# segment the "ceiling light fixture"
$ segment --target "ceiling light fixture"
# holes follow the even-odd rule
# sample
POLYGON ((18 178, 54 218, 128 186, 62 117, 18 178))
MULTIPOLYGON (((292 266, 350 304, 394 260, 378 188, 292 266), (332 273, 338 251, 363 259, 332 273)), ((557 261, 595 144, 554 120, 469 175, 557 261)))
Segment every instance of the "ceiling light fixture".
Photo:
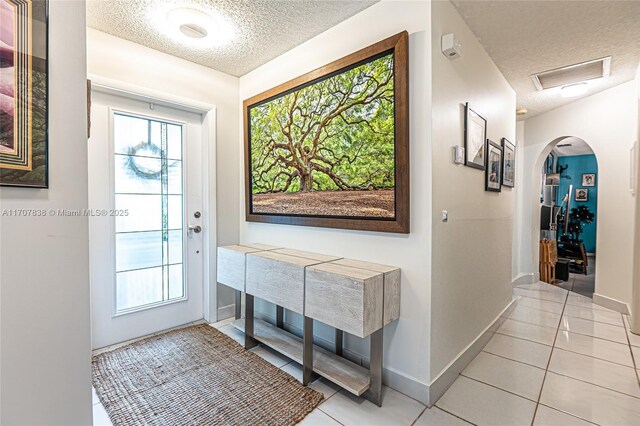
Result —
POLYGON ((232 40, 234 33, 233 28, 225 19, 218 15, 193 8, 185 7, 164 11, 164 19, 157 19, 159 28, 173 39, 186 45, 197 47, 217 47, 226 45, 232 40))
POLYGON ((586 82, 582 82, 584 83, 573 84, 561 87, 561 97, 566 98, 576 97, 585 94, 588 90, 588 86, 586 82))
POLYGON ((520 116, 525 115, 529 112, 528 111, 526 108, 520 108, 516 110, 516 115, 520 116))

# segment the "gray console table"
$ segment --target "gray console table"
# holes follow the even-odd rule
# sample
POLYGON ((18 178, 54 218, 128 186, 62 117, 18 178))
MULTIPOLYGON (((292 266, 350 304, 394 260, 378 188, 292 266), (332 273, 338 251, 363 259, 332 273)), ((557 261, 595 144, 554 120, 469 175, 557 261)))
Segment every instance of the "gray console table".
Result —
POLYGON ((264 244, 248 244, 218 247, 217 282, 236 289, 236 320, 233 325, 245 333, 245 348, 250 349, 260 342, 303 365, 303 384, 308 385, 314 372, 337 384, 355 395, 361 395, 380 406, 382 401, 383 326, 399 318, 400 300, 400 269, 396 267, 277 247, 264 244), (366 369, 342 357, 343 332, 362 338, 370 336, 370 368, 366 369), (313 344, 313 320, 319 321, 335 328, 335 353, 313 344), (276 305, 276 325, 254 318, 254 296, 276 305), (301 314, 303 318, 303 338, 284 330, 284 309, 301 314), (245 318, 241 319, 240 304, 241 292, 245 292, 245 318))

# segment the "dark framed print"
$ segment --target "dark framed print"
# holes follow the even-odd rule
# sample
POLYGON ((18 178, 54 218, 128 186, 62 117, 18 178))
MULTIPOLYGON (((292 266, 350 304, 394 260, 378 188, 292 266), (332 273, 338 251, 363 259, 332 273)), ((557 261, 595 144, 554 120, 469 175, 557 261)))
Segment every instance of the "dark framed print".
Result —
POLYGON ((409 233, 409 154, 408 35, 406 31, 393 36, 244 101, 245 175, 246 221, 403 233, 409 233))
POLYGON ((587 202, 589 198, 589 189, 583 188, 577 188, 579 189, 575 189, 575 196, 574 198, 576 202, 587 202))
POLYGON ((516 150, 516 146, 505 138, 503 138, 502 141, 503 157, 502 180, 502 185, 508 187, 512 188, 515 186, 516 150))
POLYGON ((468 102, 465 107, 465 165, 482 170, 484 170, 486 161, 485 157, 486 131, 487 123, 485 119, 471 108, 468 102))
POLYGON ((48 188, 48 110, 48 5, 46 0, 0 0, 0 65, 2 69, 0 76, 0 185, 42 188, 48 188))
POLYGON ((486 145, 487 161, 485 173, 485 191, 501 192, 501 176, 503 160, 503 154, 501 145, 487 139, 486 145))
POLYGON ((596 183, 596 174, 594 173, 591 173, 587 174, 582 174, 582 186, 589 187, 595 187, 596 183))

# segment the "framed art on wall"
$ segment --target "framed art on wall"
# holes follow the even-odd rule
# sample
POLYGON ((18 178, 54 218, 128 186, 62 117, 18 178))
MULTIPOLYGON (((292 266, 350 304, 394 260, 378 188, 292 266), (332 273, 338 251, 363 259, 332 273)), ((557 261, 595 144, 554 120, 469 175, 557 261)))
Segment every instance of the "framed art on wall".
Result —
POLYGON ((487 161, 485 173, 485 191, 501 192, 501 178, 503 159, 503 154, 502 147, 498 144, 487 139, 487 161))
POLYGON ((582 174, 582 186, 589 187, 595 187, 596 183, 596 174, 594 173, 591 173, 587 174, 582 174))
POLYGON ((510 142, 505 138, 502 139, 503 158, 502 185, 513 188, 515 185, 515 170, 516 164, 515 149, 515 145, 510 142))
POLYGON ((409 233, 408 33, 402 32, 244 101, 245 181, 246 221, 404 233, 409 233))
POLYGON ((0 65, 2 69, 0 76, 0 185, 42 188, 48 188, 48 167, 47 163, 48 149, 48 59, 47 55, 48 35, 47 0, 0 0, 0 65))
POLYGON ((487 121, 472 109, 467 102, 465 106, 465 165, 482 170, 485 170, 485 155, 486 133, 487 121))
POLYGON ((587 202, 589 198, 589 189, 583 188, 577 188, 579 189, 575 189, 575 196, 574 198, 576 202, 587 202))

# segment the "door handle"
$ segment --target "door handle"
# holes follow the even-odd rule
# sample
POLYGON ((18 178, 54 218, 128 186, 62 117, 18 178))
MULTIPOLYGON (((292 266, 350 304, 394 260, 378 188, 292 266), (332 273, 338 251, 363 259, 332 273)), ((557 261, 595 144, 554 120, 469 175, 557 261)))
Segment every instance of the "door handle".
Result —
POLYGON ((195 226, 189 225, 188 227, 188 231, 191 232, 200 233, 202 230, 201 226, 197 225, 195 226))

